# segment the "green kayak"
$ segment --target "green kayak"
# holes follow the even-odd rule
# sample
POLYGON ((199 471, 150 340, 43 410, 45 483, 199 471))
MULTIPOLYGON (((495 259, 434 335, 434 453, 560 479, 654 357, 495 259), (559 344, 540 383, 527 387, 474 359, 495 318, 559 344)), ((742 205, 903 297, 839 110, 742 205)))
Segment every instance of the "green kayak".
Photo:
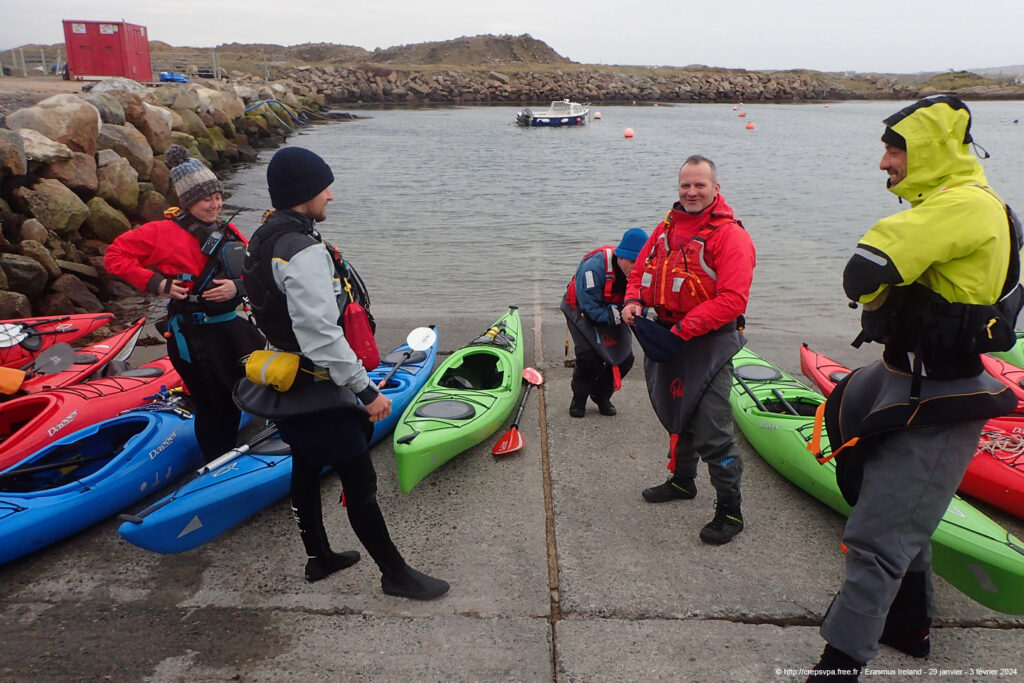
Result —
MULTIPOLYGON (((850 510, 836 483, 834 461, 820 465, 806 447, 812 435, 814 411, 824 398, 749 350, 743 349, 734 356, 734 381, 730 396, 734 419, 753 448, 774 468, 792 482, 838 512, 847 515, 850 510)), ((1024 614, 1024 542, 1012 536, 1002 527, 959 497, 955 496, 932 538, 933 566, 935 572, 976 601, 992 609, 1009 614, 1024 614)), ((822 442, 824 450, 828 440, 823 434, 822 442)))
POLYGON ((521 391, 524 357, 519 311, 515 306, 510 306, 509 311, 492 325, 486 333, 450 355, 435 371, 401 416, 394 432, 394 450, 398 480, 402 491, 407 493, 426 476, 458 454, 488 438, 505 422, 515 407, 521 391))
POLYGON ((996 357, 1018 367, 1024 368, 1024 332, 1018 330, 1016 333, 1016 343, 1009 350, 1000 352, 990 352, 989 355, 996 357))

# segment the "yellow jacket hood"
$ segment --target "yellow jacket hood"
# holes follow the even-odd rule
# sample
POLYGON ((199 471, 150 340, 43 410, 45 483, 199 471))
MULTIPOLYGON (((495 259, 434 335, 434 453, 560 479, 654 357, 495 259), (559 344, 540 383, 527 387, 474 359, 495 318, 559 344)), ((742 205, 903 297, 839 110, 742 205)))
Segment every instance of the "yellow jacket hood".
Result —
POLYGON ((907 152, 907 175, 902 181, 890 187, 890 191, 915 205, 940 190, 967 184, 988 185, 981 165, 969 150, 971 119, 969 110, 959 99, 942 95, 922 99, 885 119, 884 123, 905 139, 907 152))

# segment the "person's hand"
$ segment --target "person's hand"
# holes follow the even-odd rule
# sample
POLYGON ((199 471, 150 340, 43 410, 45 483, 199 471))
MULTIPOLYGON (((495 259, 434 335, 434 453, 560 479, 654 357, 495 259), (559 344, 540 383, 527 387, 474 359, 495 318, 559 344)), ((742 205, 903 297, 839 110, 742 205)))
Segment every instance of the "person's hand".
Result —
POLYGON ((184 299, 188 296, 189 291, 185 285, 184 281, 171 278, 167 278, 162 284, 159 289, 159 296, 163 296, 172 299, 176 299, 180 300, 184 299))
POLYGON ((237 287, 234 281, 230 279, 214 279, 213 282, 215 286, 207 289, 201 294, 204 300, 215 302, 222 302, 229 301, 237 296, 237 287))
POLYGON ((371 422, 377 422, 387 417, 391 411, 391 400, 383 394, 380 394, 369 404, 365 406, 369 414, 371 422))
POLYGON ((631 326, 634 324, 634 320, 636 316, 642 314, 642 306, 637 303, 630 303, 623 307, 621 314, 622 321, 631 326))

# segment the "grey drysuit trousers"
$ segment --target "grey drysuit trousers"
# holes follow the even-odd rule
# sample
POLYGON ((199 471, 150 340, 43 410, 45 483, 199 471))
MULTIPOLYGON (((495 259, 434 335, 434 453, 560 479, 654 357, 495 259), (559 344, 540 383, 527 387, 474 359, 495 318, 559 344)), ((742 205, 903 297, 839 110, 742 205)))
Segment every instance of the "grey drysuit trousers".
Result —
POLYGON ((842 540, 847 547, 844 583, 825 616, 819 632, 829 644, 860 662, 866 663, 876 655, 889 608, 907 571, 923 571, 927 578, 928 615, 933 613, 930 538, 944 515, 968 465, 975 454, 984 420, 906 429, 883 436, 874 448, 865 452, 861 494, 849 517, 842 540))

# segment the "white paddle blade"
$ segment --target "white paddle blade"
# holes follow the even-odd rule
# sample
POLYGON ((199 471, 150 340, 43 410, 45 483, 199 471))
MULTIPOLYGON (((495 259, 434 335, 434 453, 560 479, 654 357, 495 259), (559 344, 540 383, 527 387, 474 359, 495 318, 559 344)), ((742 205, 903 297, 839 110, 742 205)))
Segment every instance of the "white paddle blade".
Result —
POLYGON ((13 346, 24 340, 29 335, 24 326, 17 324, 6 323, 0 325, 0 348, 4 348, 13 346))
POLYGON ((517 428, 513 428, 502 437, 495 445, 492 450, 492 455, 503 455, 515 452, 523 448, 524 444, 524 439, 517 428))
POLYGON ((542 374, 536 369, 532 367, 526 367, 523 371, 523 378, 532 385, 538 386, 543 384, 544 379, 542 374))
POLYGON ((432 347, 437 337, 435 330, 429 327, 419 327, 412 330, 407 337, 406 342, 410 349, 417 351, 424 351, 432 347))

